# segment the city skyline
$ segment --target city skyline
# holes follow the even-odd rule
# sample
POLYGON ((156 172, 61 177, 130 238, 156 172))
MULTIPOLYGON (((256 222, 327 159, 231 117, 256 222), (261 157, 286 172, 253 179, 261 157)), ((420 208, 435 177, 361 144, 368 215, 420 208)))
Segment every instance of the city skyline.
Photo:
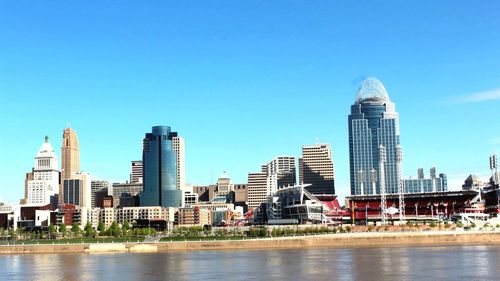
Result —
POLYGON ((0 113, 2 128, 1 146, 10 148, 2 154, 1 169, 5 179, 0 188, 0 195, 4 200, 17 202, 22 197, 25 175, 32 167, 32 159, 44 135, 48 135, 60 160, 60 134, 68 122, 79 134, 81 168, 102 179, 123 182, 129 178, 130 161, 141 159, 142 134, 155 125, 168 124, 182 133, 186 148, 186 183, 211 185, 222 171, 228 171, 234 182, 245 182, 248 175, 267 160, 282 155, 300 156, 301 146, 316 143, 330 143, 334 154, 336 194, 349 195, 349 173, 347 116, 359 83, 367 76, 376 76, 384 83, 400 115, 401 142, 406 150, 402 178, 416 177, 417 168, 435 166, 448 175, 449 190, 456 190, 469 174, 476 173, 484 180, 490 175, 487 159, 490 154, 500 152, 500 135, 495 126, 500 96, 500 40, 496 33, 500 21, 495 13, 500 4, 488 1, 481 5, 454 3, 453 13, 447 3, 421 2, 417 5, 387 1, 383 3, 365 3, 363 10, 351 4, 320 3, 315 6, 290 2, 291 10, 278 3, 243 4, 224 6, 201 4, 197 7, 159 3, 142 6, 144 10, 112 5, 98 10, 84 9, 76 3, 50 4, 32 3, 34 10, 15 2, 6 4, 0 13, 0 35, 4 39, 0 49, 0 99, 5 106, 0 113))

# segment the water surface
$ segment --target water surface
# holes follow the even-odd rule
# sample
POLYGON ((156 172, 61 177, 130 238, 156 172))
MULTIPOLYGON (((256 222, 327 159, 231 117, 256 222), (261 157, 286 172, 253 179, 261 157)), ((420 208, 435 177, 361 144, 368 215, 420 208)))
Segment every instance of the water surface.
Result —
POLYGON ((334 248, 315 249, 208 251, 191 251, 162 253, 112 254, 44 254, 22 255, 0 255, 0 280, 190 280, 377 280, 500 280, 500 246, 427 246, 421 247, 351 248, 338 249, 334 248))

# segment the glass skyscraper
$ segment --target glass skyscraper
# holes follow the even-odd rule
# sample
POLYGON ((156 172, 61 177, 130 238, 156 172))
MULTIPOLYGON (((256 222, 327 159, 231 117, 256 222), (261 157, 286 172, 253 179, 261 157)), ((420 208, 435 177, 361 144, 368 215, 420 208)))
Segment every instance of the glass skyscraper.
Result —
POLYGON ((143 141, 143 190, 140 195, 140 206, 182 207, 182 191, 177 188, 177 169, 176 153, 173 148, 172 139, 177 136, 177 132, 171 132, 171 128, 167 126, 156 126, 152 128, 152 133, 147 133, 143 141))
POLYGON ((386 90, 382 83, 376 78, 370 77, 362 82, 358 90, 355 103, 351 107, 351 113, 348 118, 349 136, 350 178, 351 195, 372 194, 380 194, 380 179, 385 178, 385 186, 386 193, 397 193, 401 178, 401 170, 398 166, 398 149, 401 153, 398 113, 395 110, 395 104, 390 101, 386 90), (379 174, 380 165, 379 158, 379 150, 382 145, 386 150, 386 160, 384 163, 384 169, 385 177, 383 177, 379 174))

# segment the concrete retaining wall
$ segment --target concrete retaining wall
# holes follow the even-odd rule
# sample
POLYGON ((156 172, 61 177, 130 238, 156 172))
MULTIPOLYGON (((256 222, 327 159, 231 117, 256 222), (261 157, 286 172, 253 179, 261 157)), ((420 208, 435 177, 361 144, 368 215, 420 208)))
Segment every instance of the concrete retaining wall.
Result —
POLYGON ((500 245, 500 232, 420 232, 418 233, 365 233, 337 234, 310 236, 238 240, 222 241, 189 241, 153 243, 149 244, 143 243, 85 244, 41 245, 22 245, 0 246, 0 254, 60 253, 108 252, 158 252, 192 250, 220 250, 243 249, 290 248, 323 247, 361 247, 370 246, 380 247, 394 245, 431 245, 436 244, 447 245, 465 245, 469 244, 500 245))

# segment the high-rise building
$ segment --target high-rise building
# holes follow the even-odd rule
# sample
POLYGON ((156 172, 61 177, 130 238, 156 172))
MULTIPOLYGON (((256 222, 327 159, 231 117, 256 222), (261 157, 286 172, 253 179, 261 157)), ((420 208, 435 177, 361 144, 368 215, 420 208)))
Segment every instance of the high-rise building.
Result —
POLYGON ((121 201, 122 198, 126 198, 137 197, 143 190, 143 184, 141 183, 113 183, 112 187, 113 205, 114 208, 121 207, 125 206, 123 205, 121 201))
POLYGON ((417 179, 404 179, 403 183, 404 185, 404 193, 412 193, 435 192, 442 192, 447 191, 447 178, 446 174, 440 173, 438 178, 436 175, 436 168, 432 167, 430 170, 430 178, 425 178, 424 173, 422 168, 418 168, 418 175, 417 179))
POLYGON ((256 173, 248 173, 248 208, 255 208, 260 206, 260 204, 266 201, 268 196, 271 192, 271 188, 268 184, 268 176, 267 172, 260 172, 256 173))
POLYGON ((75 205, 84 208, 91 208, 91 177, 89 173, 79 172, 80 173, 73 174, 71 178, 63 180, 63 194, 62 203, 75 205))
POLYGON ((306 190, 314 194, 335 194, 334 183, 334 167, 331 148, 329 144, 315 144, 313 145, 307 145, 302 147, 302 158, 299 159, 299 182, 302 184, 311 184, 306 190))
POLYGON ((188 191, 190 190, 186 190, 185 179, 185 147, 184 143, 185 143, 183 138, 178 136, 174 136, 173 138, 172 136, 172 149, 174 150, 176 157, 176 167, 177 185, 177 189, 179 190, 188 191))
POLYGON ((143 190, 140 195, 140 206, 181 207, 183 201, 182 190, 178 189, 177 178, 177 157, 176 152, 173 147, 173 138, 178 136, 176 132, 171 132, 171 128, 167 126, 156 126, 152 128, 152 133, 147 133, 143 141, 143 190))
POLYGON ((256 208, 262 203, 266 201, 268 196, 283 187, 292 186, 296 183, 296 172, 295 157, 287 156, 280 156, 261 166, 261 172, 257 173, 248 173, 248 208, 256 208))
POLYGON ((385 185, 386 193, 397 193, 401 180, 400 157, 401 153, 399 125, 399 119, 398 114, 395 109, 395 104, 390 101, 386 89, 378 79, 370 77, 364 80, 361 84, 358 90, 355 103, 351 107, 351 113, 348 118, 349 136, 350 178, 351 195, 370 194, 380 194, 380 189, 381 179, 384 179, 385 185), (385 147, 387 157, 383 167, 384 175, 380 175, 379 171, 380 167, 379 162, 379 148, 385 147))
POLYGON ((45 137, 45 141, 40 148, 35 158, 35 164, 31 174, 26 177, 27 190, 26 203, 31 204, 44 204, 42 205, 50 204, 57 205, 58 200, 60 172, 58 170, 58 162, 57 157, 50 143, 48 137, 45 137))
POLYGON ((62 183, 66 179, 70 179, 76 173, 80 172, 80 161, 79 144, 76 131, 70 128, 66 128, 63 132, 63 140, 61 150, 61 180, 62 180, 59 191, 59 203, 62 203, 64 189, 62 183))
POLYGON ((97 207, 96 200, 96 194, 101 191, 105 189, 106 191, 106 195, 110 195, 108 193, 108 191, 110 188, 111 187, 108 181, 102 180, 91 180, 91 208, 95 208, 97 207))
POLYGON ((137 183, 142 183, 143 179, 143 165, 141 160, 134 160, 136 161, 131 161, 131 168, 130 179, 130 183, 134 184, 137 183))
POLYGON ((68 179, 72 177, 76 173, 80 172, 80 157, 79 144, 76 131, 70 128, 66 128, 63 133, 63 142, 61 152, 62 160, 61 158, 62 164, 62 179, 68 179))

